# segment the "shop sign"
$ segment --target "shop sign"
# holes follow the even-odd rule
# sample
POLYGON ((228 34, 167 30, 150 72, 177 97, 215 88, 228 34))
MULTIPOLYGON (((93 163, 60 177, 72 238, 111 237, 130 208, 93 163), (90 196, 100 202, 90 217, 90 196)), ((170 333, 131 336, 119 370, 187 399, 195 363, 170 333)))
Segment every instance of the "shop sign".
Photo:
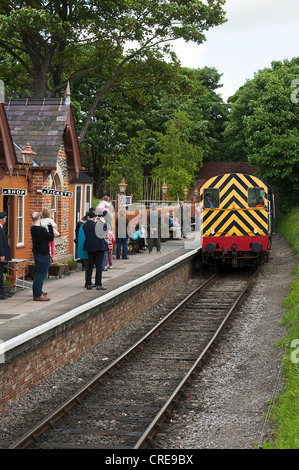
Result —
POLYGON ((2 188, 2 195, 17 196, 26 196, 27 194, 27 190, 25 189, 20 189, 6 188, 2 188))

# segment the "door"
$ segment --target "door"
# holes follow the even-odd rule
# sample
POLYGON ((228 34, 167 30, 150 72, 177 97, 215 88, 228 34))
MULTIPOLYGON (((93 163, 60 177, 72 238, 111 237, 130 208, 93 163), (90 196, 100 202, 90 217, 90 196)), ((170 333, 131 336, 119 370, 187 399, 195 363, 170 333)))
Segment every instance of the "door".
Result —
POLYGON ((12 223, 11 225, 12 219, 12 197, 15 197, 13 196, 6 196, 6 194, 3 198, 3 211, 7 212, 7 217, 6 222, 4 226, 4 231, 9 243, 10 247, 12 247, 12 223))
MULTIPOLYGON (((82 202, 83 190, 83 185, 75 185, 75 189, 74 198, 75 198, 74 203, 74 234, 73 238, 75 241, 76 235, 76 229, 78 222, 82 219, 83 215, 83 211, 82 206, 83 206, 82 202)), ((74 255, 74 258, 77 259, 77 248, 75 242, 73 251, 74 255)))

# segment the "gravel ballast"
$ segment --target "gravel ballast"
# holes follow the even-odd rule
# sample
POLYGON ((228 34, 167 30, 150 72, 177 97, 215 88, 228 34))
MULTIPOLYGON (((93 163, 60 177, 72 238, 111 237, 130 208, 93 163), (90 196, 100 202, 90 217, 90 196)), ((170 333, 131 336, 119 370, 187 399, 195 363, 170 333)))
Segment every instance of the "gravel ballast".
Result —
POLYGON ((273 437, 273 422, 271 418, 271 404, 283 385, 283 379, 281 371, 282 351, 274 346, 284 335, 284 328, 278 325, 285 311, 282 304, 289 291, 292 281, 291 273, 296 263, 296 259, 286 241, 280 235, 275 235, 269 262, 263 265, 251 290, 219 342, 210 361, 198 375, 191 388, 187 397, 181 404, 172 420, 156 438, 156 444, 161 448, 226 449, 252 449, 260 446, 273 437))
MULTIPOLYGON (((156 446, 161 449, 248 449, 253 448, 264 440, 271 439, 273 424, 264 421, 269 411, 269 404, 282 386, 281 365, 282 351, 273 347, 284 335, 282 327, 278 326, 284 312, 282 303, 288 293, 293 279, 291 273, 297 261, 286 241, 280 235, 275 235, 269 262, 262 267, 249 293, 219 341, 210 359, 202 371, 198 373, 187 392, 187 397, 181 401, 170 422, 166 424, 155 439, 156 446)), ((1 427, 0 448, 6 448, 31 426, 35 424, 45 415, 50 412, 121 353, 141 334, 141 330, 166 313, 171 299, 193 290, 199 282, 195 280, 174 293, 147 312, 133 324, 127 326, 74 362, 62 368, 22 398, 9 406, 1 415, 1 427)))

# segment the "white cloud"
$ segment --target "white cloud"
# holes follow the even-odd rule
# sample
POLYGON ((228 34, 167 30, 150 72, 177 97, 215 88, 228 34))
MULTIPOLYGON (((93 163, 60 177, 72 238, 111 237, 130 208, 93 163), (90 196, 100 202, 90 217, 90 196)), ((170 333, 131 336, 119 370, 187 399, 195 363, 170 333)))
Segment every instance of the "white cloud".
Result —
POLYGON ((298 50, 299 36, 298 29, 299 5, 298 0, 227 0, 224 8, 227 12, 228 22, 212 29, 206 34, 207 40, 203 45, 187 44, 182 41, 176 41, 175 50, 184 67, 199 68, 206 66, 214 67, 223 75, 222 82, 224 86, 222 94, 225 100, 234 93, 248 79, 253 78, 255 72, 271 65, 272 60, 283 60, 299 56, 298 50))

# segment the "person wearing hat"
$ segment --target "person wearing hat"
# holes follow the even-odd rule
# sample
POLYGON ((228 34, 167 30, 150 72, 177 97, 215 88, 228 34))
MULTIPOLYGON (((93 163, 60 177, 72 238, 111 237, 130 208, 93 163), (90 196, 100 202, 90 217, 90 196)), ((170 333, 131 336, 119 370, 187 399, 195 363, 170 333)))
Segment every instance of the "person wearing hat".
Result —
POLYGON ((84 247, 88 254, 88 263, 86 275, 86 287, 88 290, 92 289, 92 282, 91 282, 93 267, 95 264, 96 270, 95 283, 97 290, 108 290, 102 286, 102 265, 104 253, 108 247, 104 239, 107 229, 107 225, 103 216, 99 217, 98 222, 96 222, 96 214, 91 210, 87 215, 87 222, 83 226, 83 230, 86 237, 84 247))
POLYGON ((6 212, 0 212, 0 299, 2 300, 12 296, 11 294, 7 294, 3 292, 3 275, 5 262, 11 260, 11 251, 5 234, 3 228, 6 222, 7 214, 6 212))

